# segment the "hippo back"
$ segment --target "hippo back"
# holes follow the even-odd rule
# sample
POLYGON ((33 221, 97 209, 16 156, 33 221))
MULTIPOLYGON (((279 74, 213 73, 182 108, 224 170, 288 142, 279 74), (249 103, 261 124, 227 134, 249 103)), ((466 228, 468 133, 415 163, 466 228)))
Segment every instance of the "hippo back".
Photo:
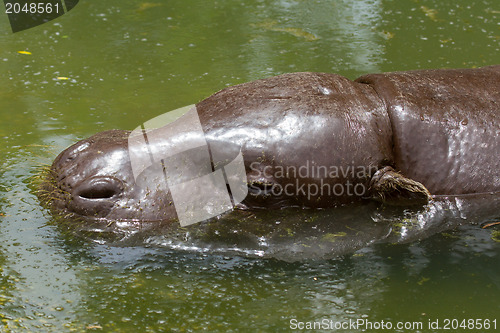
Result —
MULTIPOLYGON (((211 151, 215 151, 219 140, 223 143, 221 151, 228 151, 226 142, 238 143, 242 150, 246 165, 248 182, 279 182, 282 187, 293 184, 299 187, 312 184, 322 189, 325 183, 332 188, 338 184, 361 184, 367 189, 373 173, 393 159, 392 152, 391 127, 384 104, 371 86, 354 82, 344 77, 333 74, 304 72, 285 74, 229 87, 196 104, 201 123, 211 151), (264 177, 267 168, 273 170, 274 177, 264 177), (334 176, 323 170, 343 170, 334 176), (297 170, 309 170, 300 175, 297 170), (313 172, 320 167, 323 172, 313 172), (362 172, 353 172, 353 170, 365 170, 362 172), (281 175, 280 170, 288 170, 281 175)), ((362 195, 324 195, 299 192, 293 196, 273 196, 278 206, 289 205, 298 205, 310 207, 327 207, 361 200, 362 195)), ((270 199, 266 199, 266 207, 270 205, 270 199)))

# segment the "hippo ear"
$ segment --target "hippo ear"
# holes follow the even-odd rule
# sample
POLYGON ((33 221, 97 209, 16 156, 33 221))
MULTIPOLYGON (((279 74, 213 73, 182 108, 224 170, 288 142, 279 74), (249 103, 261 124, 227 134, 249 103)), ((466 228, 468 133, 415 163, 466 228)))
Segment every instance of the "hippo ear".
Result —
POLYGON ((418 182, 403 176, 392 168, 388 166, 379 170, 374 174, 370 183, 370 191, 372 198, 385 204, 392 205, 424 205, 432 200, 431 195, 425 186, 418 182))

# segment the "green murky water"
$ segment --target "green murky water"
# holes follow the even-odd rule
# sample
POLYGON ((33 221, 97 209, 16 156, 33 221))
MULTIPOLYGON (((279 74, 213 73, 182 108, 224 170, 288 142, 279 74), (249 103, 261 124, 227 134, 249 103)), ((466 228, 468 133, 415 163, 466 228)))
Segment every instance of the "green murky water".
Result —
POLYGON ((445 67, 473 67, 500 63, 500 6, 496 0, 450 2, 369 0, 306 1, 302 0, 263 1, 169 1, 84 0, 68 14, 42 26, 12 35, 6 15, 0 15, 0 296, 0 331, 58 332, 65 331, 173 332, 194 331, 220 332, 290 331, 290 320, 345 322, 351 320, 423 322, 422 332, 438 331, 428 328, 428 322, 447 318, 500 320, 500 248, 498 232, 468 226, 407 245, 377 245, 338 259, 288 263, 277 260, 138 247, 111 247, 81 241, 64 235, 52 224, 30 189, 28 178, 36 173, 35 166, 50 163, 56 154, 72 142, 108 128, 130 129, 168 110, 196 102, 226 86, 291 71, 319 71, 339 73, 353 79, 368 72, 445 67))

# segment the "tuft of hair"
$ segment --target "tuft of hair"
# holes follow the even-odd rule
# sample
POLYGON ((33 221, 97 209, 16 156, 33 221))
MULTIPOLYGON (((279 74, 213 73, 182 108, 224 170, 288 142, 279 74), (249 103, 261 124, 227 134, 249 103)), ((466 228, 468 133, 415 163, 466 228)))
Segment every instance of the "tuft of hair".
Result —
POLYGON ((373 199, 389 205, 424 205, 432 200, 432 196, 425 186, 421 183, 405 177, 401 174, 397 172, 390 167, 385 167, 382 169, 377 171, 372 178, 370 185, 370 190, 373 199))

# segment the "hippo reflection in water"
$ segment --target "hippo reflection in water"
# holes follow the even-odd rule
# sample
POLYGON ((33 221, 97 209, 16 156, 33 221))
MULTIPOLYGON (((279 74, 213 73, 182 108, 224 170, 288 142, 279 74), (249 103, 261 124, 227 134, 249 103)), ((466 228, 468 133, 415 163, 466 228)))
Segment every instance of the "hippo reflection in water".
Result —
MULTIPOLYGON (((246 227, 233 221, 245 221, 246 225, 264 221, 274 226, 265 228, 267 232, 275 232, 284 221, 298 225, 310 215, 324 222, 315 237, 331 236, 332 244, 350 233, 346 231, 354 220, 364 219, 366 223, 359 227, 372 231, 378 213, 392 211, 389 215, 399 217, 408 214, 420 221, 420 225, 433 223, 434 233, 467 219, 479 222, 499 217, 498 200, 500 189, 500 125, 500 65, 473 69, 424 70, 364 75, 353 82, 339 75, 320 73, 292 73, 229 87, 198 103, 194 108, 211 157, 211 171, 217 171, 241 152, 244 165, 246 196, 232 202, 234 210, 215 219, 220 226, 229 219, 241 229, 246 227), (350 216, 349 209, 363 213, 347 220, 343 217, 350 216), (341 215, 325 208, 335 208, 341 215), (335 232, 326 231, 329 225, 335 232)), ((134 173, 129 151, 129 131, 112 130, 96 134, 67 148, 55 159, 40 190, 42 201, 49 202, 54 211, 87 218, 97 225, 109 227, 111 221, 116 229, 124 226, 132 230, 137 223, 150 225, 151 235, 177 223, 179 215, 172 193, 165 184, 164 166, 149 174, 148 181, 140 181, 134 173)), ((192 137, 185 131, 178 135, 171 135, 168 139, 149 142, 150 148, 157 151, 172 149, 192 137)), ((351 237, 348 242, 357 244, 346 248, 355 249, 391 234, 392 228, 385 226, 372 232, 379 235, 360 242, 351 237)), ((190 174, 177 162, 178 177, 192 178, 201 174, 190 174)), ((192 153, 190 165, 197 165, 196 153, 192 153)), ((202 229, 211 224, 203 223, 190 227, 202 229)))

